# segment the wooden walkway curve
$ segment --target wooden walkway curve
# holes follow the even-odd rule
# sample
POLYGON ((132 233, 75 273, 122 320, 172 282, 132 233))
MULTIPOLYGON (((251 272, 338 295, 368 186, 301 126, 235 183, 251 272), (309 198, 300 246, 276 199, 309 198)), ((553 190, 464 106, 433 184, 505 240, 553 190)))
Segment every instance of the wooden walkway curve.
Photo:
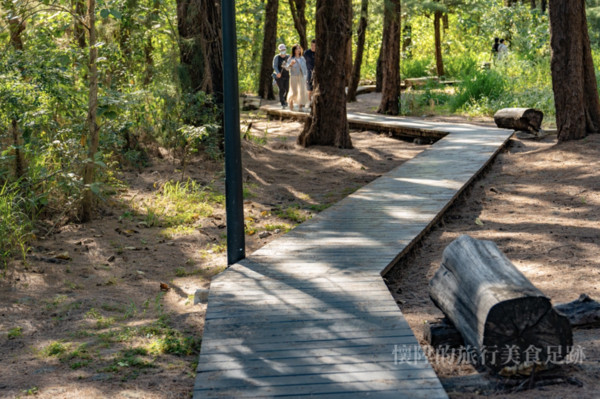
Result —
POLYGON ((414 158, 357 191, 280 238, 273 241, 218 276, 211 284, 202 345, 193 398, 294 397, 317 396, 327 398, 448 398, 381 276, 432 226, 448 206, 504 145, 513 131, 467 125, 437 124, 367 115, 373 122, 430 130, 445 137, 414 158))

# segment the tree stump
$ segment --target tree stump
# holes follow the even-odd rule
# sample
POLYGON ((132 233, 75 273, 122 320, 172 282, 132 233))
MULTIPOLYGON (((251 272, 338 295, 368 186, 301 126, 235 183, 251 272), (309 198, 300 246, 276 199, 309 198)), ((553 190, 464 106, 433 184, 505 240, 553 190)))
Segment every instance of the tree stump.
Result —
POLYGON ((566 356, 572 345, 572 331, 568 320, 553 309, 550 300, 527 280, 498 248, 493 242, 476 240, 464 234, 449 245, 444 251, 441 265, 429 284, 430 297, 460 332, 468 349, 473 352, 474 362, 502 375, 527 374, 535 369, 542 369, 559 362, 566 356))
POLYGON ((505 109, 498 110, 494 116, 494 120, 497 126, 501 128, 505 128, 529 132, 536 134, 540 131, 543 118, 543 112, 538 110, 527 108, 505 108, 505 109))

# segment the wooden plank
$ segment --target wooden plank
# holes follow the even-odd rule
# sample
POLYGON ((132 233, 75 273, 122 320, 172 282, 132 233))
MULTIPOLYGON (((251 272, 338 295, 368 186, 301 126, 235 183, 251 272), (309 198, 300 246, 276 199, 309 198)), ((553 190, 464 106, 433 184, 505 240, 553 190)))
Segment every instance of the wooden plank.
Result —
MULTIPOLYGON (((348 115, 362 123, 379 124, 390 130, 397 128, 445 138, 403 165, 362 188, 279 239, 270 243, 213 280, 207 311, 205 330, 194 397, 264 397, 315 396, 353 398, 365 395, 373 397, 440 398, 447 397, 380 276, 398 256, 416 242, 507 140, 512 132, 464 125, 440 124, 417 120, 402 120, 365 114, 348 115), (393 345, 415 346, 414 365, 392 363, 393 345)), ((278 111, 278 115, 286 116, 289 111, 278 111)))

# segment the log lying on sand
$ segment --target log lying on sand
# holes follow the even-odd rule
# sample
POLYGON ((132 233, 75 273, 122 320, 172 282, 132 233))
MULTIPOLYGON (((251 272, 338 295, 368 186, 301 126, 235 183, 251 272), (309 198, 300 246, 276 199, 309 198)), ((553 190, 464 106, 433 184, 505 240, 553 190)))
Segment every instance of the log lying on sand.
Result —
POLYGON ((477 362, 495 372, 506 375, 528 370, 539 369, 563 359, 572 345, 572 331, 568 320, 553 309, 549 299, 528 281, 498 248, 493 242, 476 240, 464 235, 454 241, 444 250, 442 264, 430 282, 429 287, 430 297, 460 332, 468 349, 473 351, 477 362))
MULTIPOLYGON (((568 303, 554 305, 554 308, 558 313, 566 317, 569 321, 572 328, 591 328, 600 326, 600 303, 592 299, 586 294, 581 294, 578 299, 568 303)), ((433 322, 429 322, 424 325, 424 338, 434 349, 455 348, 464 347, 464 342, 462 336, 453 324, 447 318, 443 318, 433 322)))
POLYGON ((544 114, 543 112, 535 109, 525 108, 505 108, 505 109, 498 110, 494 116, 494 121, 498 127, 503 128, 513 129, 517 131, 524 131, 536 134, 541 131, 541 126, 544 114))
POLYGON ((594 300, 585 294, 581 294, 577 300, 568 303, 555 305, 554 309, 566 317, 569 321, 572 327, 589 327, 600 326, 600 303, 594 300))

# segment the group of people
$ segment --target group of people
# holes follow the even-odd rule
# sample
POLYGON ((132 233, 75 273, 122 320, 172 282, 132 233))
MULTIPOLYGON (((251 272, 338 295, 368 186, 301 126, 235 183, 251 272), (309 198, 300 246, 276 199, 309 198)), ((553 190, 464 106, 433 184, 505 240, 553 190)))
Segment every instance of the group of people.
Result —
POLYGON ((316 40, 312 40, 310 49, 305 51, 297 44, 292 47, 291 55, 287 55, 287 49, 284 43, 278 46, 279 53, 273 58, 273 77, 279 89, 279 97, 282 108, 289 107, 290 110, 294 110, 294 105, 297 104, 300 111, 306 110, 312 101, 313 81, 313 73, 315 62, 316 40))
POLYGON ((506 44, 505 43, 505 39, 501 39, 497 37, 495 38, 494 39, 494 43, 492 47, 492 57, 498 60, 501 60, 505 58, 508 52, 508 48, 506 44))

